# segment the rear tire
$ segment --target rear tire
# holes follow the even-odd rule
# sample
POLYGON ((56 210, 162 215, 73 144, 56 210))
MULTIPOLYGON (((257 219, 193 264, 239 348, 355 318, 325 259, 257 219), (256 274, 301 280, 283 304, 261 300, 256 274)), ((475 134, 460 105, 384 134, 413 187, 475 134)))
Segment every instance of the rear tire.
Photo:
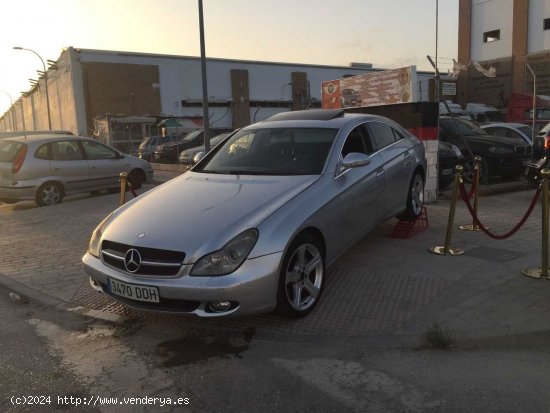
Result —
POLYGON ((321 296, 324 287, 325 269, 325 261, 324 250, 319 240, 309 234, 301 234, 291 244, 283 260, 279 280, 277 295, 277 312, 284 316, 292 318, 300 318, 309 314, 316 306, 321 296))
POLYGON ((64 196, 63 187, 59 184, 55 182, 47 182, 39 187, 35 197, 35 201, 38 206, 45 206, 59 204, 62 200, 64 196))
POLYGON ((405 212, 401 214, 398 218, 404 221, 408 221, 410 222, 415 221, 422 212, 422 209, 424 205, 424 178, 420 172, 415 172, 411 181, 407 198, 406 204, 406 208, 405 212))

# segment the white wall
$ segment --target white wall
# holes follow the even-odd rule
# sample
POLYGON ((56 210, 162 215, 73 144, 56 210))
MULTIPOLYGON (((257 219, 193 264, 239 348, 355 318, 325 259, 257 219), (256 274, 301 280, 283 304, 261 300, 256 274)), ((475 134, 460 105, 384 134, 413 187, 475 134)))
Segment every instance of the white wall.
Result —
POLYGON ((512 56, 512 36, 513 14, 513 0, 472 0, 471 27, 471 60, 482 61, 512 56), (487 43, 483 43, 483 33, 494 30, 500 30, 500 40, 487 43))
POLYGON ((543 20, 550 17, 550 0, 530 0, 529 4, 528 41, 528 53, 534 53, 550 49, 550 30, 543 30, 543 20))
MULTIPOLYGON (((218 60, 208 59, 207 64, 208 91, 209 99, 226 100, 231 101, 231 69, 241 69, 248 70, 249 82, 250 100, 272 100, 291 101, 291 72, 306 72, 310 85, 311 98, 321 99, 321 82, 328 80, 337 79, 349 74, 354 75, 369 73, 365 69, 342 67, 304 65, 296 64, 264 63, 244 61, 218 60)), ((162 115, 169 116, 195 115, 197 111, 193 108, 181 108, 181 100, 202 100, 201 66, 199 59, 186 57, 136 54, 96 51, 86 49, 80 56, 80 62, 95 62, 158 65, 159 69, 159 77, 162 115)), ((426 80, 434 75, 420 73, 416 75, 424 86, 426 80)), ((422 87, 420 100, 428 100, 428 88, 422 87)), ((269 112, 264 108, 257 113, 257 120, 269 112)), ((281 109, 277 108, 271 114, 278 113, 281 109)), ((251 108, 252 118, 256 108, 251 108)), ((222 116, 216 112, 215 117, 222 116)))

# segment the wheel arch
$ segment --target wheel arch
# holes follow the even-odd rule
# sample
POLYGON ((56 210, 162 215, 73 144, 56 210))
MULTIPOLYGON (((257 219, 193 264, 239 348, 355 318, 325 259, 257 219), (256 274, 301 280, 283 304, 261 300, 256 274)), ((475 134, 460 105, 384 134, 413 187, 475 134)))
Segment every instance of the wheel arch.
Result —
POLYGON ((130 174, 137 174, 141 180, 142 182, 146 182, 146 174, 144 170, 140 167, 135 167, 128 172, 128 176, 130 176, 130 174))
POLYGON ((288 250, 292 243, 302 235, 309 235, 313 237, 319 241, 321 245, 322 249, 323 258, 327 259, 326 258, 326 243, 325 238, 322 232, 318 227, 314 226, 309 226, 301 229, 292 237, 285 248, 285 256, 288 250))
POLYGON ((55 184, 59 186, 61 190, 61 194, 64 198, 66 195, 66 190, 65 186, 62 181, 56 180, 52 180, 50 179, 40 184, 37 189, 37 192, 43 187, 48 184, 55 184))

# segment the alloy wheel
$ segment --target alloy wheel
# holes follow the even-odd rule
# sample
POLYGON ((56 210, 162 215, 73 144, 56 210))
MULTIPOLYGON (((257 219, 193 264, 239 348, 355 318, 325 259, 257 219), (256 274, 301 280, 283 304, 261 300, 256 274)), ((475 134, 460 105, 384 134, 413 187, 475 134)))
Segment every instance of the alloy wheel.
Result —
POLYGON ((61 200, 61 191, 57 185, 52 184, 48 184, 41 189, 40 197, 45 205, 53 205, 59 203, 61 200))
POLYGON ((413 182, 411 186, 411 207, 415 215, 417 216, 421 214, 424 203, 424 183, 422 177, 417 173, 414 178, 413 182))
POLYGON ((286 296, 289 304, 296 310, 301 312, 307 310, 314 305, 320 293, 323 281, 324 271, 323 259, 321 254, 317 247, 311 244, 301 244, 293 253, 287 265, 285 276, 285 284, 286 296))

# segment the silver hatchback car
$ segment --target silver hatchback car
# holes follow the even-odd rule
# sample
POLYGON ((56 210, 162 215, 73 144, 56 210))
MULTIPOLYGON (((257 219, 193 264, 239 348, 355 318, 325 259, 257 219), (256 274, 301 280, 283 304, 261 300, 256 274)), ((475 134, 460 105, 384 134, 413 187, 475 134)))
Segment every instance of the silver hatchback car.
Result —
POLYGON ((325 284, 326 268, 350 246, 379 223, 395 215, 412 221, 422 212, 426 162, 423 144, 400 125, 386 118, 371 115, 347 114, 340 110, 312 110, 283 113, 242 129, 219 144, 189 171, 122 206, 102 221, 93 233, 83 263, 93 287, 117 300, 137 308, 158 311, 189 313, 205 317, 233 316, 266 312, 276 309, 285 316, 298 317, 307 315, 319 301, 325 284))
POLYGON ((120 187, 119 176, 121 172, 127 172, 129 180, 134 188, 139 188, 141 184, 152 180, 153 171, 148 162, 122 153, 93 139, 68 135, 48 134, 12 137, 0 140, 0 201, 10 203, 25 200, 34 200, 40 206, 55 204, 61 202, 64 196, 75 193, 96 191, 102 189, 115 189, 120 187))

